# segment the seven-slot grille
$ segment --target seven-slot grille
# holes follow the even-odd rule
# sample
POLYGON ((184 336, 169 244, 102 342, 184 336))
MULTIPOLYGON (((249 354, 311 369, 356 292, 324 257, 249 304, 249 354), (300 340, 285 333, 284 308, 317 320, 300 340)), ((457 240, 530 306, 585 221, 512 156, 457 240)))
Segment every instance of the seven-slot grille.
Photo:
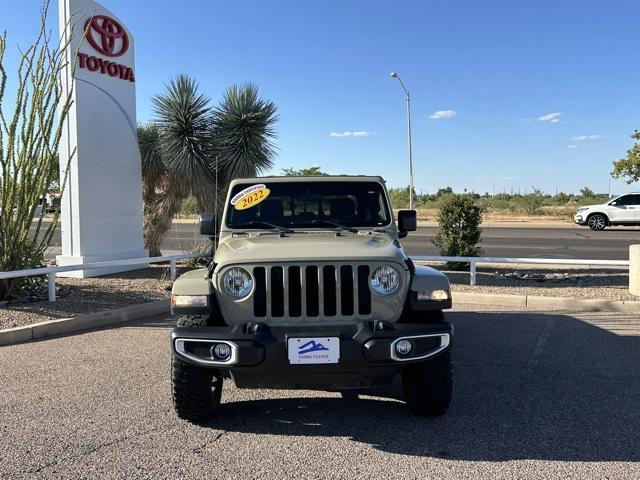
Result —
POLYGON ((257 266, 252 269, 255 281, 254 302, 254 317, 261 318, 329 317, 331 318, 352 317, 356 316, 365 317, 371 315, 371 294, 368 283, 370 270, 368 265, 349 265, 257 266))

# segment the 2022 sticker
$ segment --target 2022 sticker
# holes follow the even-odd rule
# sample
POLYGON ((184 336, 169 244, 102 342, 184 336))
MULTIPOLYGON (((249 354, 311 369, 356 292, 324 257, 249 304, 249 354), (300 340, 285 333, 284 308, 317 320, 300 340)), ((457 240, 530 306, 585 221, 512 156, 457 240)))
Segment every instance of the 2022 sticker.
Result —
POLYGON ((263 184, 258 184, 245 188, 234 196, 231 201, 231 205, 237 210, 244 210, 255 206, 265 200, 270 195, 270 190, 263 184))

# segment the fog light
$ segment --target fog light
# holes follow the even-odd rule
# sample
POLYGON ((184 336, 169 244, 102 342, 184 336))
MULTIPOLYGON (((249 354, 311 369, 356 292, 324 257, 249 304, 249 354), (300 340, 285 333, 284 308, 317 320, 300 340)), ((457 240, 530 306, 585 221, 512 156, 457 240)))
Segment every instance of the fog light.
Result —
POLYGON ((218 360, 227 360, 231 355, 231 348, 228 344, 216 344, 213 348, 212 356, 218 360))
POLYGON ((406 355, 410 353, 412 349, 412 345, 410 341, 408 340, 401 340, 397 342, 395 346, 396 350, 399 355, 406 355))

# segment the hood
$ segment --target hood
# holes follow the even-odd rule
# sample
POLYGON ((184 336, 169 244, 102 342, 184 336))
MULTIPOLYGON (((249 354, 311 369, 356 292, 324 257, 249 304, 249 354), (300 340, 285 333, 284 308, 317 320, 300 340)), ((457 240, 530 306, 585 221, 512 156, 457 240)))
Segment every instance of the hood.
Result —
POLYGON ((407 258, 399 245, 394 239, 387 235, 381 234, 346 234, 342 235, 328 234, 314 234, 306 233, 282 237, 276 234, 261 235, 248 237, 225 238, 220 244, 215 254, 215 262, 221 267, 232 264, 303 262, 362 261, 366 260, 403 262, 407 258))

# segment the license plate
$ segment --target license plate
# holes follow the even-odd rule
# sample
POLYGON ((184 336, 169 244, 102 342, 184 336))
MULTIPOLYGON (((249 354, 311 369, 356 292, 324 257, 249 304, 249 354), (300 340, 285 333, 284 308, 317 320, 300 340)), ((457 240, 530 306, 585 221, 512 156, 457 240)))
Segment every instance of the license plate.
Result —
POLYGON ((288 358, 290 364, 334 364, 339 362, 340 354, 340 343, 338 337, 320 337, 310 338, 288 338, 288 358))

